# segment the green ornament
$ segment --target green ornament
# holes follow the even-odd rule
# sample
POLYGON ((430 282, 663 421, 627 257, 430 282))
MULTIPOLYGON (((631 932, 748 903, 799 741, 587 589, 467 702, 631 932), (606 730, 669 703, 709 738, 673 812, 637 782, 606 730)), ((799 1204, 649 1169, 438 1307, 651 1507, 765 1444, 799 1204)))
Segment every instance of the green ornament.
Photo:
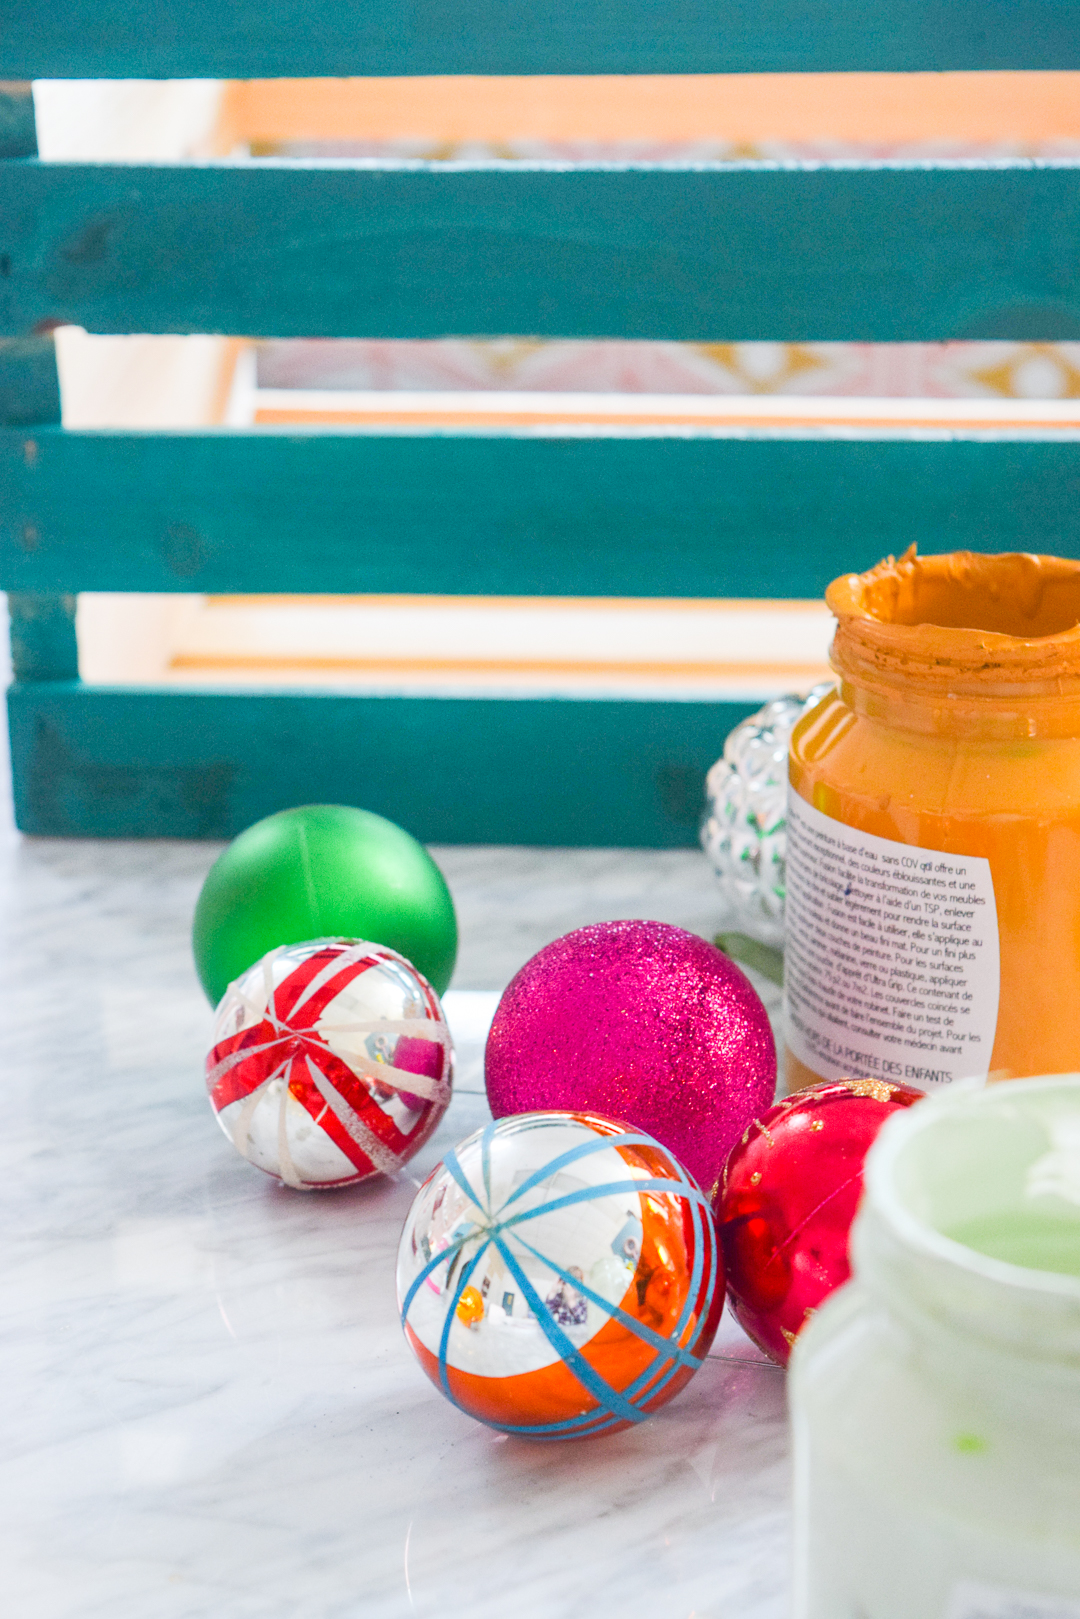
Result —
POLYGON ((314 805, 282 811, 254 824, 234 839, 208 872, 196 906, 193 927, 193 950, 199 977, 210 1002, 216 1006, 230 983, 276 946, 329 937, 364 938, 402 953, 442 995, 450 982, 457 953, 457 926, 453 902, 444 877, 425 849, 405 831, 378 815, 348 806, 314 805))

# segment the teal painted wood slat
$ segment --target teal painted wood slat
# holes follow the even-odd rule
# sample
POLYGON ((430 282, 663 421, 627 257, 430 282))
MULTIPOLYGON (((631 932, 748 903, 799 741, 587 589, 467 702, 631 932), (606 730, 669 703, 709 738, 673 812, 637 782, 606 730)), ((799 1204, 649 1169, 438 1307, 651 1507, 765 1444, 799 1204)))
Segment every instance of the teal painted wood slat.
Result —
MULTIPOLYGON (((79 674, 75 623, 76 601, 71 595, 11 593, 8 600, 12 665, 16 679, 23 681, 77 680, 79 674)), ((0 341, 0 424, 20 427, 60 422, 61 404, 54 342, 50 335, 0 341)), ((37 154, 36 122, 30 83, 0 86, 0 161, 23 158, 37 154)), ((10 260, 0 251, 0 283, 10 275, 10 260)), ((31 527, 23 526, 23 544, 32 547, 36 540, 31 527)))
POLYGON ((0 160, 29 157, 37 155, 36 125, 31 83, 0 83, 0 160))
POLYGON ((721 751, 728 729, 749 711, 746 704, 434 699, 110 689, 59 684, 12 687, 9 698, 18 826, 28 833, 68 836, 225 838, 277 809, 308 801, 348 802, 386 815, 425 841, 659 847, 693 845, 702 802, 704 773, 721 751))
POLYGON ((11 77, 234 77, 343 75, 730 72, 1056 68, 1080 66, 1080 21, 1075 6, 1056 0, 832 0, 809 7, 804 0, 680 0, 675 6, 652 0, 540 0, 513 6, 506 0, 414 0, 408 7, 389 0, 340 0, 318 7, 305 0, 233 0, 225 7, 206 0, 173 0, 135 6, 116 0, 3 0, 0 4, 0 75, 11 77))
POLYGON ((1080 442, 518 437, 475 434, 397 435, 299 430, 162 434, 84 433, 47 430, 0 433, 0 587, 39 591, 388 592, 542 595, 818 597, 829 579, 845 569, 861 569, 915 541, 924 552, 954 548, 1040 550, 1080 556, 1080 442))
POLYGON ((217 332, 270 336, 428 337, 463 334, 734 340, 938 340, 962 338, 1080 338, 1080 167, 638 169, 332 165, 86 166, 25 162, 0 168, 0 246, 11 271, 0 283, 0 331, 16 335, 70 321, 97 332, 217 332))
POLYGON ((75 681, 79 678, 76 632, 76 598, 72 595, 10 593, 8 600, 12 664, 15 679, 22 682, 75 681))
POLYGON ((54 342, 51 336, 0 340, 0 423, 14 427, 59 422, 61 418, 61 404, 54 342))

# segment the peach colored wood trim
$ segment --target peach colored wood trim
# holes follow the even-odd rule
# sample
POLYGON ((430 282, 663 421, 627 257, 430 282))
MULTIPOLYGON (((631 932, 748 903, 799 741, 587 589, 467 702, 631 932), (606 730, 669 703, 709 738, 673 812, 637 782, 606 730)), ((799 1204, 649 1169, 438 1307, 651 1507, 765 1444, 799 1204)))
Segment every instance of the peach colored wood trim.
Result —
POLYGON ((815 599, 772 599, 680 598, 528 597, 390 593, 365 595, 260 595, 250 594, 207 596, 205 600, 208 607, 261 606, 344 606, 430 608, 481 608, 500 612, 508 608, 548 609, 560 611, 565 609, 651 611, 703 611, 792 612, 823 611, 823 603, 815 599))
POLYGON ((736 141, 830 138, 857 141, 1044 139, 1080 134, 1080 72, 989 72, 973 73, 749 75, 263 80, 229 84, 223 101, 219 145, 253 141, 425 138, 440 141, 534 139, 726 139, 736 141))
POLYGON ((733 427, 768 428, 846 427, 896 430, 931 429, 998 431, 1051 429, 1072 431, 1080 424, 1080 411, 1074 419, 1041 418, 1036 410, 1015 417, 942 415, 931 412, 880 415, 846 413, 842 407, 829 413, 792 411, 788 414, 700 413, 654 411, 640 416, 600 411, 490 411, 470 409, 464 402, 459 411, 335 410, 256 408, 253 419, 256 425, 390 426, 547 427, 570 424, 639 428, 645 426, 693 426, 709 429, 733 427))
POLYGON ((716 662, 694 661, 664 662, 605 660, 535 659, 375 658, 340 656, 251 654, 208 654, 174 653, 168 665, 173 669, 314 670, 403 673, 614 675, 684 678, 781 677, 794 680, 806 677, 829 677, 828 667, 820 662, 716 662))
POLYGON ((226 338, 223 342, 216 383, 210 405, 209 421, 219 425, 225 421, 236 378, 236 370, 242 353, 250 346, 246 339, 226 338))

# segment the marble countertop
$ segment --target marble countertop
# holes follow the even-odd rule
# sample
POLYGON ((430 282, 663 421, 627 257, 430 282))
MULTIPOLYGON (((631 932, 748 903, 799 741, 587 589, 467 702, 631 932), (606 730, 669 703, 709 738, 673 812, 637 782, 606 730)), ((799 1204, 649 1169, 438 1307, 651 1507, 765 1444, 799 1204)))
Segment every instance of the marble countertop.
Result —
POLYGON ((8 1613, 45 1619, 408 1619, 493 1619, 509 1612, 521 1619, 779 1619, 787 1613, 789 1476, 784 1380, 726 1317, 709 1361, 679 1398, 640 1428, 606 1439, 546 1446, 494 1434, 453 1409, 427 1381, 404 1345, 394 1303, 393 1254, 415 1186, 448 1146, 483 1123, 482 1038, 499 988, 541 943, 585 921, 621 915, 654 916, 709 933, 717 903, 702 856, 689 852, 437 850, 457 899, 464 938, 460 969, 446 1006, 460 1048, 455 1098, 438 1134, 398 1180, 336 1193, 297 1195, 241 1162, 212 1120, 200 1072, 211 1021, 187 951, 191 909, 215 846, 21 840, 6 821, 0 834, 4 1114, 2 1196, 5 1204, 0 1375, 6 1396, 0 1464, 0 1544, 8 1613))

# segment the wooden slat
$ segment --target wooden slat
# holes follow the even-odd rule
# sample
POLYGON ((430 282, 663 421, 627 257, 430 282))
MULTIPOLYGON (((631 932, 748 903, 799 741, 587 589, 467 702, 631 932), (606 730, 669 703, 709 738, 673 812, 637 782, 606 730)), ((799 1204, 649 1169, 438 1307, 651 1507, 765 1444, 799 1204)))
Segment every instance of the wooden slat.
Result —
POLYGON ((61 418, 60 390, 54 342, 51 336, 0 340, 0 422, 7 426, 19 426, 40 423, 58 423, 61 418))
MULTIPOLYGON (((8 599, 11 660, 16 679, 29 682, 44 680, 77 680, 79 672, 75 622, 76 599, 71 595, 10 592, 8 599)), ((51 335, 0 340, 0 423, 7 427, 24 427, 36 424, 60 423, 61 406, 55 346, 51 335)), ((0 83, 0 159, 8 160, 37 155, 37 141, 31 84, 0 83)), ((23 545, 32 548, 36 538, 32 530, 24 526, 23 545)), ((10 274, 10 263, 0 256, 0 278, 10 274)))
POLYGON ((36 126, 31 83, 0 82, 0 160, 35 156, 37 152, 36 126))
POLYGON ((219 116, 218 153, 246 143, 420 139, 438 146, 459 142, 588 141, 700 141, 715 150, 717 143, 860 142, 876 147, 893 142, 1048 142, 1080 135, 1080 85, 1075 72, 713 74, 293 79, 232 81, 226 86, 219 116))
POLYGON ((345 75, 730 72, 1064 68, 1080 66, 1080 15, 1063 0, 822 0, 811 7, 801 0, 680 0, 677 7, 639 0, 537 0, 525 5, 492 0, 345 0, 314 7, 308 0, 174 0, 134 6, 121 0, 4 0, 0 8, 0 75, 11 77, 260 77, 345 75))
POLYGON ((11 265, 0 285, 0 330, 16 335, 65 321, 99 332, 223 331, 234 335, 416 337, 487 334, 711 340, 938 340, 968 337, 1059 339, 1080 337, 1080 167, 639 170, 266 165, 189 167, 87 166, 25 162, 0 169, 0 249, 11 265))
POLYGON ((727 730, 748 712, 747 704, 469 700, 121 690, 61 683, 14 686, 9 695, 17 823, 27 833, 69 836, 230 837, 261 816, 301 801, 351 802, 387 816, 425 841, 662 847, 693 844, 702 801, 704 773, 721 751, 727 730))
POLYGON ((845 569, 861 569, 916 540, 924 552, 967 546, 1080 554, 1080 444, 1075 442, 573 437, 379 434, 293 430, 162 434, 82 433, 45 430, 0 433, 0 587, 37 591, 101 590, 320 593, 410 592, 530 595, 818 597, 829 579, 845 569))
POLYGON ((11 592, 8 599, 12 669, 16 680, 27 682, 66 680, 78 680, 78 657, 75 622, 77 601, 73 595, 39 594, 11 592))

